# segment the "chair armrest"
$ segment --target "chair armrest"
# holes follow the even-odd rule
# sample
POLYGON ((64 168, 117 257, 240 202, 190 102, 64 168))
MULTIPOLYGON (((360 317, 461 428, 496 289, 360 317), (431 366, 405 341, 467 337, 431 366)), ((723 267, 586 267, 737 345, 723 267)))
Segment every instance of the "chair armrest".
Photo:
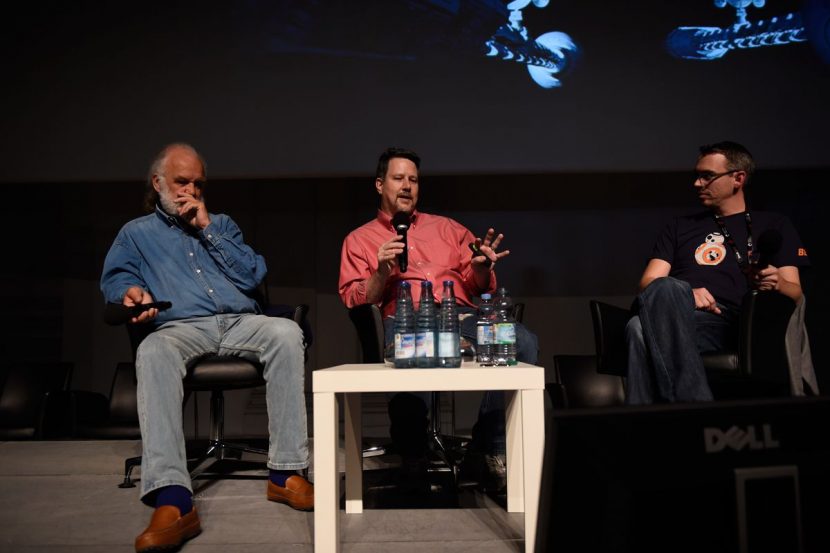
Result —
POLYGON ((592 299, 589 303, 592 317, 597 357, 597 372, 617 376, 625 376, 627 372, 627 352, 625 340, 625 328, 632 315, 629 310, 592 299))

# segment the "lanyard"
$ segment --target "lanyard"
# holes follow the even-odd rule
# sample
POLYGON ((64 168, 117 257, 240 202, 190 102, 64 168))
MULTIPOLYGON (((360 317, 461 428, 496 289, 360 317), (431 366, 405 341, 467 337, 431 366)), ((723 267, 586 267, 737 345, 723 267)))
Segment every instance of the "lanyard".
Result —
POLYGON ((714 215, 714 219, 718 226, 724 239, 734 252, 736 259, 741 270, 745 272, 749 269, 749 265, 752 261, 753 248, 752 233, 752 223, 749 211, 745 211, 745 217, 747 232, 747 249, 746 260, 740 253, 734 239, 730 234, 722 217, 718 215, 714 215))

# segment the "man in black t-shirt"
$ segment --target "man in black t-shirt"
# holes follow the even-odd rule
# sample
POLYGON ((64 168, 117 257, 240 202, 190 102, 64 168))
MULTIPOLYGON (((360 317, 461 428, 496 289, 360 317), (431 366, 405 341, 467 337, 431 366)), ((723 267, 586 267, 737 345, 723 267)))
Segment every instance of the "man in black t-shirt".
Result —
POLYGON ((735 345, 740 302, 749 289, 774 290, 798 302, 802 295, 798 267, 808 265, 807 255, 792 224, 782 215, 747 210, 743 189, 754 171, 754 161, 746 148, 733 141, 700 147, 694 185, 705 211, 691 216, 678 217, 666 226, 656 242, 652 256, 640 280, 640 293, 637 299, 638 314, 630 320, 626 329, 628 348, 627 403, 632 404, 683 401, 704 401, 712 399, 700 353, 726 349, 735 345))

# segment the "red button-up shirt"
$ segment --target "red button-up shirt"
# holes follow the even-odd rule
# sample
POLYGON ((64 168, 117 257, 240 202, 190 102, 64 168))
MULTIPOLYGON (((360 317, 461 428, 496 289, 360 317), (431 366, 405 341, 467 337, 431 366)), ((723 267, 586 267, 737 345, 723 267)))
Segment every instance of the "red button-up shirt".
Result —
MULTIPOLYGON (((472 253, 467 244, 475 241, 474 234, 457 222, 448 218, 414 211, 411 218, 411 225, 407 233, 408 253, 408 269, 403 275, 396 267, 387 280, 380 305, 383 316, 394 316, 399 281, 410 281, 415 305, 419 304, 422 280, 430 280, 433 284, 434 301, 439 302, 443 289, 443 280, 453 280, 454 290, 459 305, 474 306, 471 298, 485 292, 494 292, 496 288, 496 274, 491 272, 489 287, 481 290, 476 284, 471 266, 472 253)), ((397 234, 392 227, 390 216, 379 210, 376 218, 351 232, 344 241, 342 249, 339 283, 339 295, 348 308, 367 303, 366 294, 367 281, 378 268, 377 253, 381 245, 397 234)))

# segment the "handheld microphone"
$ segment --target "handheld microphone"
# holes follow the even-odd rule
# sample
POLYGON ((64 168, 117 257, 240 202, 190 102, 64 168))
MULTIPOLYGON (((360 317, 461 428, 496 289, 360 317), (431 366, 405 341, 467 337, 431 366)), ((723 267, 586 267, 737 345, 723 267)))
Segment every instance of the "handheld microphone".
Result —
POLYGON ((410 215, 407 213, 398 211, 392 218, 392 225, 397 234, 401 235, 404 246, 403 252, 398 255, 398 264, 401 273, 406 272, 408 265, 408 255, 407 232, 410 226, 410 215))
POLYGON ((758 244, 759 257, 756 266, 758 270, 763 269, 770 265, 770 261, 780 250, 782 246, 783 238, 780 232, 775 229, 767 229, 759 235, 758 244))
POLYGON ((107 303, 104 312, 104 321, 109 325, 119 325, 127 323, 131 319, 152 308, 156 308, 160 311, 166 310, 172 307, 172 303, 168 301, 161 301, 151 303, 132 306, 128 306, 116 303, 107 303))

